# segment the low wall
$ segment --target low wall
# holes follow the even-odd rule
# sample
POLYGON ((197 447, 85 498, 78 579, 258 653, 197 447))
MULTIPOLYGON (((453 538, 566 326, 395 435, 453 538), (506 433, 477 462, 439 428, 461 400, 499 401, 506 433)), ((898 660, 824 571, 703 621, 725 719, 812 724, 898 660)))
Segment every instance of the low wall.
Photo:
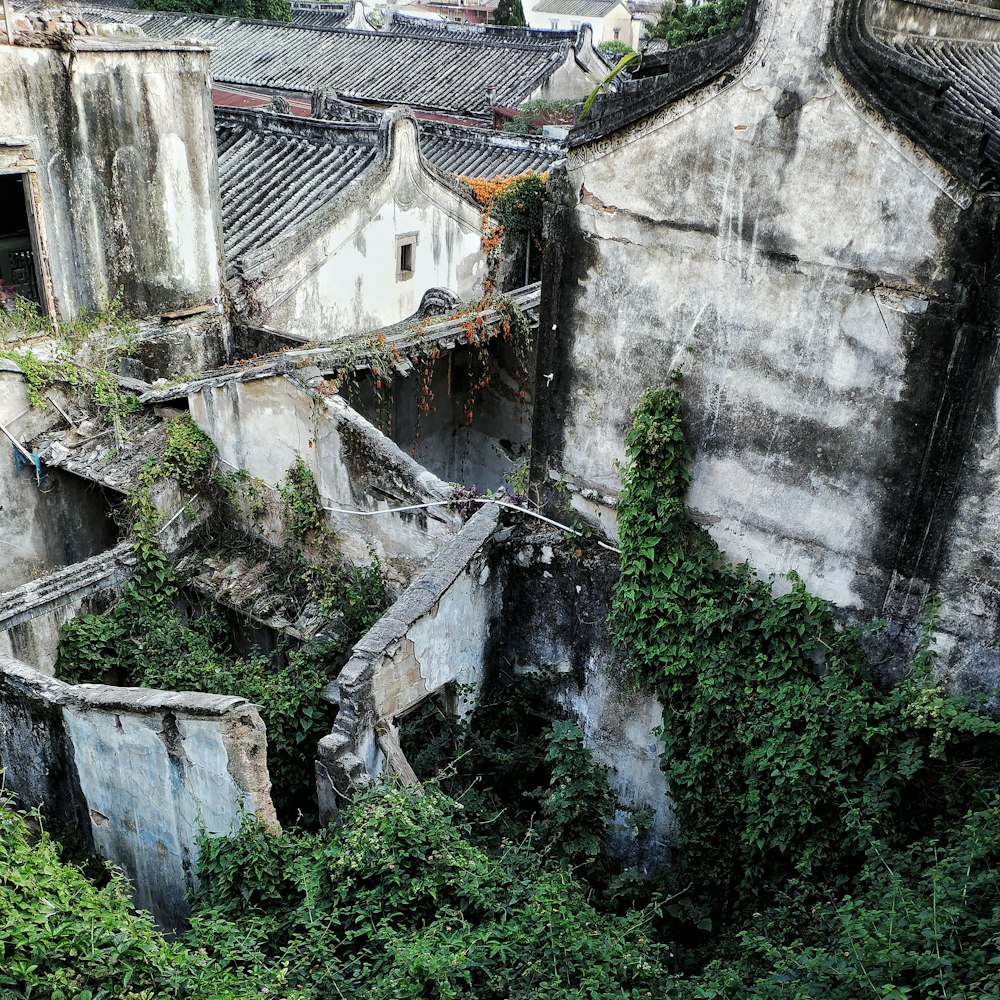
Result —
POLYGON ((76 827, 97 853, 121 866, 133 884, 135 904, 149 910, 162 928, 169 931, 182 927, 188 915, 187 891, 196 884, 198 829, 217 836, 235 832, 248 812, 277 830, 267 769, 265 728, 255 707, 241 698, 94 685, 67 685, 9 657, 0 656, 0 761, 5 783, 25 807, 41 807, 54 821, 76 827))
MULTIPOLYGON (((446 500, 452 488, 422 467, 336 395, 325 396, 306 382, 323 383, 317 370, 304 369, 295 373, 244 381, 224 379, 217 384, 202 384, 189 395, 191 416, 216 445, 220 459, 228 468, 244 470, 273 489, 283 480, 299 455, 313 472, 323 505, 327 507, 368 511, 446 500)), ((375 550, 389 579, 405 586, 416 571, 428 565, 444 541, 458 530, 461 518, 443 506, 373 517, 330 512, 330 526, 341 533, 341 548, 350 562, 368 563, 368 546, 375 550)))
POLYGON ((430 567, 421 573, 382 619, 360 641, 327 695, 340 708, 332 732, 319 743, 317 766, 317 789, 321 816, 331 817, 342 803, 367 787, 371 779, 385 768, 386 758, 379 736, 386 736, 395 744, 395 720, 452 681, 465 688, 465 703, 470 706, 491 662, 496 628, 502 609, 504 572, 493 565, 491 536, 497 525, 500 508, 489 504, 477 512, 441 552, 430 567))
POLYGON ((54 675, 61 626, 81 614, 104 612, 117 601, 121 592, 121 584, 132 574, 134 561, 131 543, 121 543, 116 547, 82 562, 71 565, 0 596, 0 653, 25 662, 47 675, 54 675))

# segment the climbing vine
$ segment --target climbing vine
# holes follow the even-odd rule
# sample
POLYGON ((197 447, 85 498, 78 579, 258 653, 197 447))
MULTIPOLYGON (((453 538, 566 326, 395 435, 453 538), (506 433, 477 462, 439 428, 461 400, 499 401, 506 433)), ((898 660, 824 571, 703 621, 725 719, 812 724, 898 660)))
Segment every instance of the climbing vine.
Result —
POLYGON ((877 843, 896 849, 969 807, 983 804, 1000 783, 1000 728, 967 699, 948 696, 931 676, 931 625, 926 628, 908 676, 886 691, 869 669, 857 629, 841 626, 828 603, 810 594, 795 573, 788 575, 788 591, 779 595, 747 565, 728 562, 709 535, 690 521, 683 502, 690 480, 690 455, 684 437, 680 396, 669 388, 644 393, 627 438, 618 520, 621 542, 621 573, 614 601, 613 621, 620 652, 639 683, 650 686, 664 706, 663 763, 682 832, 675 869, 678 879, 694 884, 700 920, 727 920, 763 907, 790 878, 813 883, 852 879, 877 843))

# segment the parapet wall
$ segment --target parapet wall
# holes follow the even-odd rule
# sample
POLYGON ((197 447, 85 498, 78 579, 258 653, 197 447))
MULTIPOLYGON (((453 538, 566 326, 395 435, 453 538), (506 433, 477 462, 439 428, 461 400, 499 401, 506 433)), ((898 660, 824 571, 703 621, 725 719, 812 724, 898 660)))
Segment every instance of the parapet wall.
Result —
POLYGON ((939 40, 967 40, 979 42, 1000 42, 1000 10, 958 0, 870 0, 867 14, 869 27, 876 32, 899 38, 911 37, 923 39, 932 38, 939 40))
POLYGON ((102 612, 116 602, 121 592, 121 584, 131 575, 134 561, 131 543, 122 543, 114 548, 84 561, 66 567, 0 596, 0 653, 26 662, 45 674, 54 675, 61 626, 80 614, 102 612))
POLYGON ((41 807, 49 818, 78 829, 97 853, 121 866, 133 884, 135 904, 149 910, 164 930, 182 927, 188 915, 187 892, 196 882, 199 829, 220 837, 236 831, 246 814, 256 814, 266 825, 277 828, 266 761, 266 731, 255 706, 241 698, 94 685, 67 685, 9 657, 0 656, 0 760, 5 782, 25 807, 41 807))
POLYGON ((386 768, 386 746, 396 745, 395 721, 451 682, 463 687, 463 703, 472 705, 476 690, 489 669, 502 602, 504 571, 493 564, 490 539, 497 525, 499 508, 490 504, 479 511, 443 549, 428 569, 421 573, 388 612, 356 645, 351 658, 330 687, 328 698, 340 707, 332 733, 320 740, 317 764, 317 790, 321 815, 332 816, 342 803, 367 787, 371 779, 386 768))
POLYGON ((242 469, 272 488, 283 480, 299 455, 313 472, 323 506, 331 508, 330 525, 341 533, 343 554, 354 563, 369 562, 368 547, 375 549, 390 580, 406 585, 416 571, 429 564, 443 541, 460 527, 460 517, 443 506, 372 516, 339 512, 359 510, 364 512, 446 501, 452 488, 424 469, 340 398, 307 386, 303 379, 323 384, 317 370, 304 369, 294 375, 277 375, 245 382, 229 380, 213 386, 203 384, 189 396, 191 416, 216 445, 221 462, 230 469, 242 469))

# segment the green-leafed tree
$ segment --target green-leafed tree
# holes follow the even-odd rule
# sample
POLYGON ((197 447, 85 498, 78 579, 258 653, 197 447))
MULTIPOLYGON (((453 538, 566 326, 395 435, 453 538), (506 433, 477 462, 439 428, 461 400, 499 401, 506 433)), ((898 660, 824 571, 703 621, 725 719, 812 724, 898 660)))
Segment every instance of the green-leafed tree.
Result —
POLYGON ((494 23, 498 25, 517 26, 526 26, 526 21, 521 0, 499 0, 494 17, 494 23))
POLYGON ((666 0, 660 12, 659 21, 648 31, 651 37, 664 39, 674 48, 717 35, 733 27, 742 15, 748 0, 696 0, 692 5, 679 0, 666 0))

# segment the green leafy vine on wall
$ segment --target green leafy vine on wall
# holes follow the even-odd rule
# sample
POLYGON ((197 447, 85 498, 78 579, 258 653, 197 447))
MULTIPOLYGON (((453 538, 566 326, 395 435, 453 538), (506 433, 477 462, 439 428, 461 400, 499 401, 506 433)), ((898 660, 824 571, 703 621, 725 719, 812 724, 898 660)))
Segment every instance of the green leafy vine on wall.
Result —
POLYGON ((948 696, 930 675, 931 625, 927 626, 910 671, 900 684, 885 688, 872 673, 857 629, 841 626, 828 603, 810 594, 793 572, 788 592, 778 595, 745 564, 730 564, 712 538, 689 519, 683 500, 690 482, 690 455, 683 432, 681 400, 676 390, 663 388, 644 393, 627 438, 618 520, 621 542, 621 573, 614 600, 613 623, 620 652, 639 682, 655 692, 664 709, 662 762, 681 829, 675 860, 675 877, 696 887, 689 897, 701 919, 727 921, 764 907, 789 880, 846 884, 861 869, 874 842, 895 850, 987 799, 1000 780, 1000 728, 967 699, 948 696))

